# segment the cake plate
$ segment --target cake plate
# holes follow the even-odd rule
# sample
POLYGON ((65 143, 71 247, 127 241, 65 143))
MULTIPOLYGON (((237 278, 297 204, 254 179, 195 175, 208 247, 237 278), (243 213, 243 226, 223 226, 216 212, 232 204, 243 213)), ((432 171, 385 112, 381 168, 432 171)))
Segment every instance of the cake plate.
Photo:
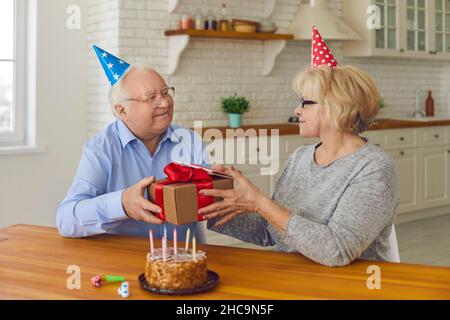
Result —
POLYGON ((204 286, 195 288, 185 289, 161 289, 152 287, 146 280, 144 272, 138 278, 141 288, 152 293, 162 295, 169 295, 173 296, 190 295, 196 294, 204 292, 211 290, 216 286, 219 281, 219 275, 215 272, 207 269, 207 275, 208 281, 204 286))

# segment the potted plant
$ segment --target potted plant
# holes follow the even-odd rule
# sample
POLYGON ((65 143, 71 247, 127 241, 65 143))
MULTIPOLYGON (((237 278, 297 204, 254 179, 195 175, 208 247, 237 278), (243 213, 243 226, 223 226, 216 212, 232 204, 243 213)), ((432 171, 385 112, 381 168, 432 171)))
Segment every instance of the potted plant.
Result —
POLYGON ((241 125, 241 115, 249 110, 249 101, 242 97, 237 96, 237 94, 232 95, 234 96, 228 97, 222 97, 222 109, 224 112, 229 114, 229 124, 231 128, 239 128, 241 125))

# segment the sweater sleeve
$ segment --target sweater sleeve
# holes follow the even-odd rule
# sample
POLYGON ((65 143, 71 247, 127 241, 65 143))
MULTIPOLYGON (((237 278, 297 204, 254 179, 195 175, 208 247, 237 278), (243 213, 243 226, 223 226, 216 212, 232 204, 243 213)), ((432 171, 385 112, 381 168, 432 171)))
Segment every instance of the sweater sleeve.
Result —
POLYGON ((292 212, 282 240, 285 244, 318 263, 329 266, 344 266, 349 264, 360 256, 373 242, 385 227, 392 223, 398 204, 398 176, 395 164, 389 164, 366 170, 349 184, 339 201, 332 216, 326 224, 315 222, 301 216, 299 212, 292 212))
POLYGON ((227 235, 245 242, 252 243, 261 246, 271 246, 275 245, 275 242, 270 234, 268 230, 268 222, 257 214, 255 213, 247 213, 236 217, 225 225, 218 227, 212 227, 219 218, 209 220, 207 224, 208 229, 222 234, 227 235))

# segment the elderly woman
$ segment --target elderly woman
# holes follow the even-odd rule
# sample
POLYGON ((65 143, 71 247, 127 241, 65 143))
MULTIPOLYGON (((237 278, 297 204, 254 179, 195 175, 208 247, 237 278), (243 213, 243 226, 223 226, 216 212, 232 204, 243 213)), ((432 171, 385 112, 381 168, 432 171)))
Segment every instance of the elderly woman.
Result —
POLYGON ((319 144, 301 147, 291 155, 278 181, 272 198, 268 197, 239 172, 233 168, 215 167, 227 171, 235 179, 235 190, 203 190, 203 194, 222 198, 222 201, 200 210, 207 220, 209 229, 261 246, 275 246, 278 251, 297 252, 321 264, 328 266, 345 266, 356 259, 371 260, 388 260, 389 240, 399 200, 398 174, 394 162, 386 153, 359 135, 369 127, 378 112, 380 97, 374 81, 365 73, 351 66, 335 67, 325 65, 305 70, 294 80, 294 90, 300 97, 300 104, 295 111, 299 117, 300 136, 321 138, 319 144))

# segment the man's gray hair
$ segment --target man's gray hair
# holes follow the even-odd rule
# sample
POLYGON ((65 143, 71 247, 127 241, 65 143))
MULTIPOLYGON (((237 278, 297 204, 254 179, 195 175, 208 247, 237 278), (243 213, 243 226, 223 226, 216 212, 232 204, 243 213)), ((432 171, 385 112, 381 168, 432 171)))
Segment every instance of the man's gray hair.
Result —
MULTIPOLYGON (((123 104, 125 99, 129 98, 127 93, 122 83, 122 81, 127 75, 127 74, 124 76, 110 88, 109 94, 108 96, 110 105, 112 109, 114 117, 118 118, 115 108, 118 105, 123 104)), ((131 72, 132 69, 143 70, 151 71, 157 73, 159 76, 159 73, 154 69, 148 66, 144 65, 132 65, 127 73, 131 72)))

